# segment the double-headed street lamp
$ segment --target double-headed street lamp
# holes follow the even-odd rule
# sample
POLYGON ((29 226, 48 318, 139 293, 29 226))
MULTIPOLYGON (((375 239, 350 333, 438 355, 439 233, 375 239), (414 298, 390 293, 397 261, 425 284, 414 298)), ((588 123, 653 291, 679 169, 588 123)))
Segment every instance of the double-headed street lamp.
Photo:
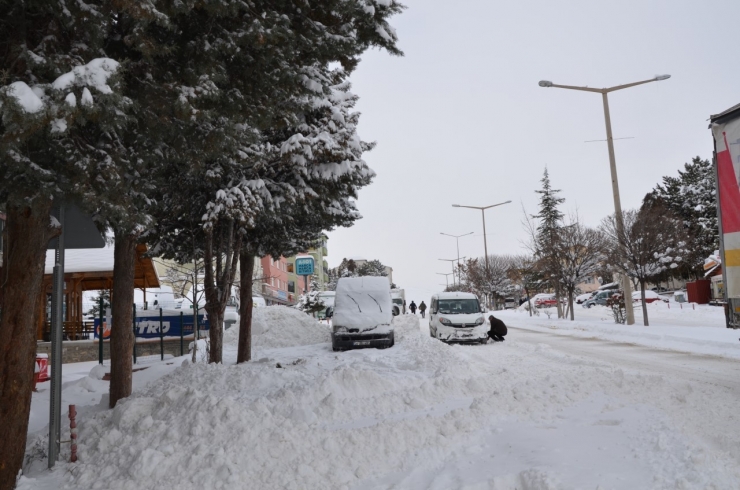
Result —
MULTIPOLYGON (((435 273, 439 275, 444 275, 446 280, 446 287, 449 287, 448 279, 447 276, 451 275, 455 276, 452 274, 454 273, 435 273)), ((453 285, 454 283, 454 277, 453 278, 453 285)))
MULTIPOLYGON (((451 262, 453 279, 453 285, 455 284, 454 282, 455 278, 454 273, 455 269, 454 268, 454 263, 457 261, 459 261, 460 257, 456 258, 458 259, 438 259, 442 261, 447 261, 451 262)), ((467 257, 462 257, 462 259, 465 259, 467 257)))
POLYGON ((502 205, 507 204, 513 202, 509 200, 509 201, 504 202, 492 205, 481 207, 473 206, 469 206, 454 204, 451 206, 462 208, 468 208, 481 210, 482 214, 483 225, 484 247, 486 267, 487 271, 489 267, 489 262, 487 250, 486 228, 485 225, 485 210, 502 205))
MULTIPOLYGON (((601 89, 575 86, 554 84, 553 82, 544 80, 539 82, 539 87, 549 88, 551 87, 599 93, 602 95, 610 165, 617 231, 621 241, 624 236, 624 225, 618 183, 609 107, 608 102, 608 93, 627 88, 652 82, 665 80, 671 77, 669 75, 660 75, 650 79, 601 89)), ((629 279, 626 275, 622 275, 622 284, 625 300, 625 306, 627 317, 627 324, 630 325, 634 324, 634 315, 631 297, 631 287, 629 279)))
POLYGON ((460 258, 459 253, 459 238, 465 236, 471 235, 474 233, 472 232, 460 235, 453 235, 441 232, 440 234, 443 235, 455 238, 456 239, 458 263, 458 283, 460 282, 459 269, 460 264, 459 261, 460 258))

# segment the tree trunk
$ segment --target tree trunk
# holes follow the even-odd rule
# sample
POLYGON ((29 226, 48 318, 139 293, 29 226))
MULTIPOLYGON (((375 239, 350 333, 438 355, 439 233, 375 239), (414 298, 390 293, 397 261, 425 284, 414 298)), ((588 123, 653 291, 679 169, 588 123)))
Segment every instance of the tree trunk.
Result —
POLYGON ((253 274, 255 263, 255 254, 248 250, 243 250, 240 256, 240 319, 238 343, 237 364, 251 360, 252 329, 253 299, 252 295, 253 279, 253 274))
POLYGON ((0 442, 0 489, 9 490, 14 487, 18 473, 21 469, 25 449, 33 383, 36 348, 36 327, 39 311, 38 304, 41 294, 46 252, 49 240, 60 233, 60 228, 51 228, 49 215, 52 201, 36 199, 30 206, 7 205, 7 245, 4 251, 3 276, 0 280, 3 296, 0 330, 2 337, 0 344, 0 442))
POLYGON ((112 319, 110 343, 111 371, 109 405, 112 409, 120 399, 130 396, 132 389, 132 357, 135 338, 132 328, 134 293, 134 287, 137 235, 125 232, 116 232, 115 236, 113 286, 115 293, 111 301, 112 319))
POLYGON ((649 326, 647 306, 646 307, 645 296, 645 282, 647 281, 641 280, 640 282, 641 294, 642 304, 643 318, 644 326, 649 326))
POLYGON ((527 294, 527 299, 529 315, 531 317, 533 316, 531 300, 530 299, 530 294, 529 290, 525 288, 526 296, 527 294))
POLYGON ((558 318, 562 318, 564 317, 562 309, 561 300, 560 287, 559 284, 556 288, 556 300, 557 304, 556 305, 558 318))
POLYGON ((209 332, 210 345, 208 363, 222 363, 223 324, 223 315, 225 308, 225 301, 222 306, 221 296, 216 283, 217 279, 214 275, 214 244, 213 229, 206 233, 206 243, 204 257, 204 289, 206 301, 205 308, 208 314, 210 327, 209 332))
POLYGON ((570 320, 574 322, 574 304, 573 291, 568 291, 568 308, 570 312, 570 320))

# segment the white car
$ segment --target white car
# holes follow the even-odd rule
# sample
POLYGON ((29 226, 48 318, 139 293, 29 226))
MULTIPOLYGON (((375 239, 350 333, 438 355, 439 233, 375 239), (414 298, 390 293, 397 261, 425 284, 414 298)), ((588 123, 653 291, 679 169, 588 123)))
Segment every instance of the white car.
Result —
MULTIPOLYGON (((662 299, 657 292, 650 290, 645 290, 645 302, 650 303, 662 300, 662 299)), ((641 291, 637 290, 632 292, 633 302, 640 302, 642 298, 641 291)))
POLYGON ((575 301, 577 304, 581 304, 588 300, 593 296, 595 292, 589 292, 576 296, 575 301))
POLYGON ((335 303, 332 315, 332 347, 334 351, 367 347, 385 348, 394 346, 394 329, 391 323, 393 318, 390 285, 386 277, 381 277, 361 276, 363 277, 342 278, 338 281, 335 293, 335 303))
POLYGON ((429 328, 431 336, 447 343, 487 343, 489 326, 482 311, 478 298, 473 293, 457 292, 442 292, 434 295, 430 302, 429 328))

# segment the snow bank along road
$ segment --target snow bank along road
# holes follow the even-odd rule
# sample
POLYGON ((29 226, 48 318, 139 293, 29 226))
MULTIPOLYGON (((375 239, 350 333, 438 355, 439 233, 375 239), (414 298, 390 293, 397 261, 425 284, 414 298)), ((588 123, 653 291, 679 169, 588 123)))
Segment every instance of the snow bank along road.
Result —
MULTIPOLYGON (((52 473, 43 469, 44 436, 30 438, 26 470, 19 488, 140 489, 170 488, 319 489, 515 489, 523 490, 606 489, 736 489, 740 487, 740 437, 736 412, 740 396, 726 371, 737 373, 736 361, 711 359, 704 372, 700 366, 705 359, 697 356, 680 370, 667 354, 640 347, 634 349, 603 341, 554 336, 512 328, 507 342, 477 346, 449 346, 428 337, 427 326, 408 314, 397 318, 396 347, 331 353, 327 328, 288 308, 269 307, 256 314, 255 362, 234 366, 236 335, 226 335, 225 365, 191 364, 178 357, 174 370, 145 384, 112 411, 90 405, 80 425, 80 463, 59 465, 52 473), (719 382, 709 382, 715 372, 719 382)), ((85 378, 75 381, 94 391, 99 385, 85 378)))

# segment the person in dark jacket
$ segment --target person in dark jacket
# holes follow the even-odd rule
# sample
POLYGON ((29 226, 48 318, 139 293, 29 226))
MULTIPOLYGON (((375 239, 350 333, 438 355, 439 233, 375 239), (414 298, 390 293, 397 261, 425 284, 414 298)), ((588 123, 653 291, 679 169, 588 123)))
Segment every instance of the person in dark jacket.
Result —
POLYGON ((488 333, 489 337, 496 342, 500 342, 505 340, 504 338, 507 334, 507 328, 503 321, 494 317, 493 314, 489 316, 490 327, 490 331, 488 333))
POLYGON ((425 311, 427 308, 427 307, 423 300, 419 305, 419 307, 418 307, 422 318, 426 317, 425 316, 425 311))
POLYGON ((417 307, 413 300, 412 300, 410 304, 409 303, 409 308, 411 312, 411 313, 415 315, 417 307))

